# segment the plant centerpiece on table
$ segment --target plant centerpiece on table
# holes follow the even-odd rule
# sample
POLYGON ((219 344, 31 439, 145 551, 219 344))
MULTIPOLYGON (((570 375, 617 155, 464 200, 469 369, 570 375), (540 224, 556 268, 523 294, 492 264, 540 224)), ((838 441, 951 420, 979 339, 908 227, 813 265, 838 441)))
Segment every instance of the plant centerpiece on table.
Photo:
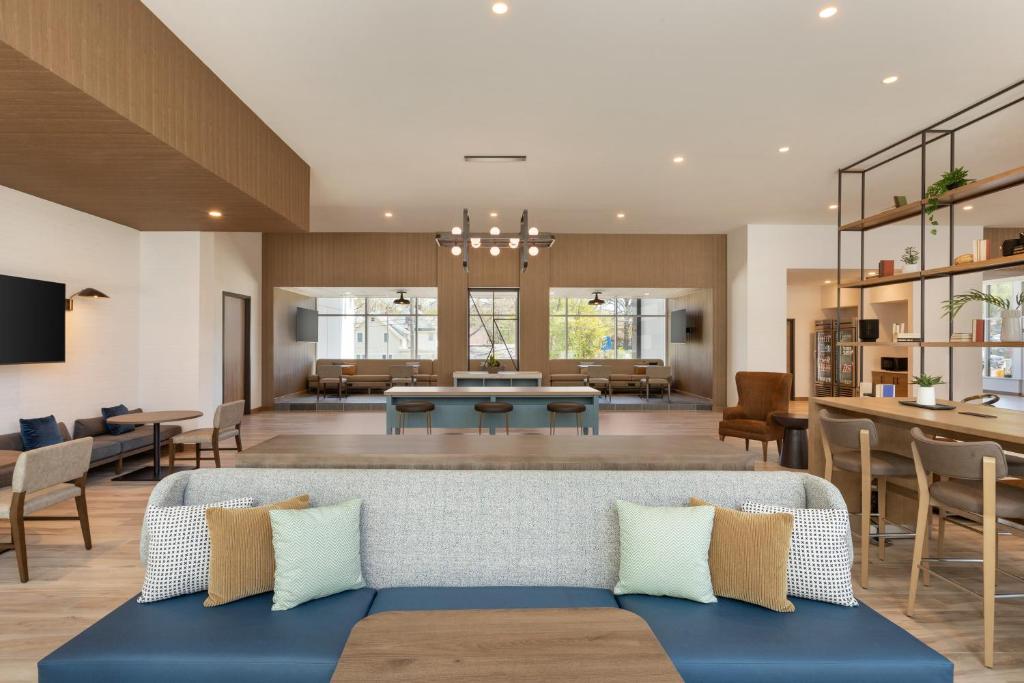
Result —
POLYGON ((1022 332, 1022 308, 1024 308, 1024 291, 1019 293, 1014 301, 1000 296, 984 292, 977 289, 973 289, 965 293, 958 294, 943 302, 943 316, 955 317, 965 305, 975 302, 981 302, 1000 311, 1001 319, 1001 326, 1000 341, 1017 342, 1024 340, 1024 332, 1022 332))
POLYGON ((919 405, 928 406, 932 406, 936 405, 935 392, 935 387, 944 383, 942 376, 934 376, 922 373, 914 377, 910 382, 918 386, 916 401, 919 405))
POLYGON ((900 258, 900 260, 904 265, 904 272, 917 271, 920 259, 920 254, 918 250, 912 246, 907 246, 904 250, 903 254, 900 258))
POLYGON ((496 373, 500 370, 501 364, 499 360, 495 356, 493 351, 482 364, 485 370, 490 373, 496 373))
POLYGON ((939 197, 949 190, 961 187, 974 181, 968 177, 968 170, 962 166, 943 173, 939 180, 928 187, 925 193, 925 211, 929 222, 933 227, 930 231, 932 235, 938 234, 936 228, 939 224, 933 214, 940 206, 939 197))

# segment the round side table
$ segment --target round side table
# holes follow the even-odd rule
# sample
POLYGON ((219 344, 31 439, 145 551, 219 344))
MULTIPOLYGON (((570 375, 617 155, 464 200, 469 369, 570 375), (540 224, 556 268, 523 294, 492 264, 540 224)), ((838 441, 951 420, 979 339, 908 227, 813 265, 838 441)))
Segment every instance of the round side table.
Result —
POLYGON ((775 413, 773 417, 774 422, 784 428, 783 445, 780 457, 780 463, 783 467, 799 469, 807 469, 808 463, 808 446, 807 437, 808 417, 804 415, 791 413, 775 413))

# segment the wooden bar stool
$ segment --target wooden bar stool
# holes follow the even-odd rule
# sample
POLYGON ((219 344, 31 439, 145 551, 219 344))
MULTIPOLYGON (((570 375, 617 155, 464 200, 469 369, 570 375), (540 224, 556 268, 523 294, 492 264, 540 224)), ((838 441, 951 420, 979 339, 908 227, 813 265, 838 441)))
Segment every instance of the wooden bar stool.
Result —
MULTIPOLYGON (((913 618, 919 577, 923 571, 926 578, 932 572, 931 563, 981 563, 983 576, 984 664, 991 669, 994 664, 995 599, 1024 598, 1024 593, 996 594, 996 571, 1019 580, 1023 578, 998 569, 997 524, 1000 518, 1024 518, 1024 490, 997 482, 1009 474, 1006 457, 998 443, 990 442, 958 442, 940 441, 926 437, 918 427, 911 429, 913 461, 919 490, 918 533, 915 543, 906 614, 913 618), (981 559, 959 557, 925 556, 927 530, 933 505, 938 505, 943 512, 952 508, 972 520, 981 517, 982 553, 981 559)), ((936 573, 940 577, 970 592, 975 592, 951 578, 936 573)), ((977 526, 953 522, 978 533, 977 526)))
POLYGON ((586 409, 584 405, 579 403, 563 402, 551 402, 547 404, 547 408, 549 415, 549 434, 553 436, 556 432, 556 424, 557 416, 561 414, 575 414, 576 418, 576 427, 577 435, 580 435, 582 431, 582 416, 586 409))
POLYGON ((432 433, 432 419, 431 414, 435 407, 433 403, 429 401, 408 401, 395 403, 395 410, 399 415, 399 434, 403 434, 405 430, 407 414, 425 414, 426 432, 428 435, 432 433))
POLYGON ((861 561, 860 585, 867 590, 869 583, 869 560, 871 539, 876 538, 878 542, 878 560, 885 561, 885 543, 887 538, 914 538, 916 533, 886 533, 886 491, 888 477, 909 477, 914 475, 914 462, 905 456, 877 449, 878 438, 875 424, 867 418, 842 418, 823 409, 819 412, 825 461, 825 478, 831 481, 833 468, 861 474, 861 520, 860 529, 861 561), (878 511, 875 534, 870 532, 872 480, 877 482, 878 511))
POLYGON ((478 434, 482 434, 482 429, 484 416, 490 414, 504 414, 506 435, 509 435, 509 417, 514 408, 511 403, 497 401, 495 402, 484 402, 476 403, 474 408, 478 415, 478 434))

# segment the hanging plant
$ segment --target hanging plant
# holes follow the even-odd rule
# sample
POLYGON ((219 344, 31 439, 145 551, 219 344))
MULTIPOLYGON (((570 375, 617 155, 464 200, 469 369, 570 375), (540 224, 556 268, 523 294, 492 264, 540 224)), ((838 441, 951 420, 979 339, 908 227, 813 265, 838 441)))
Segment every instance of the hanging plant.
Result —
POLYGON ((965 185, 974 181, 968 177, 968 170, 962 166, 946 172, 938 180, 928 187, 925 193, 925 211, 929 222, 933 227, 930 231, 932 235, 938 234, 936 228, 939 224, 933 213, 940 207, 939 197, 948 191, 965 185))

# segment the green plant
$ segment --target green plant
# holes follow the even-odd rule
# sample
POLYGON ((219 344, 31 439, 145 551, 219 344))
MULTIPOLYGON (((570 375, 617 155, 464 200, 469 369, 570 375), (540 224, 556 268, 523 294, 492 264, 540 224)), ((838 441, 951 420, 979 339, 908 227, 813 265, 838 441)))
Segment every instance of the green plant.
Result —
MULTIPOLYGON (((925 193, 926 204, 925 211, 931 226, 939 226, 934 216, 934 211, 939 208, 939 197, 949 190, 965 185, 973 181, 968 176, 968 172, 965 167, 961 166, 943 173, 941 178, 928 187, 925 193)), ((938 233, 934 227, 930 230, 933 235, 938 233)))
POLYGON ((923 373, 911 379, 911 384, 915 384, 921 387, 933 387, 944 383, 942 376, 934 376, 923 373))
POLYGON ((495 356, 493 353, 489 354, 484 363, 485 366, 490 368, 493 367, 500 367, 501 363, 495 356))
POLYGON ((919 251, 912 246, 907 246, 904 251, 900 259, 905 264, 910 265, 917 264, 919 260, 919 251))
POLYGON ((1002 310, 1011 310, 1015 307, 1020 308, 1024 307, 1024 289, 1019 293, 1013 303, 1007 298, 973 289, 965 293, 958 294, 943 302, 943 317, 955 317, 965 305, 974 302, 982 302, 994 308, 1002 310))

